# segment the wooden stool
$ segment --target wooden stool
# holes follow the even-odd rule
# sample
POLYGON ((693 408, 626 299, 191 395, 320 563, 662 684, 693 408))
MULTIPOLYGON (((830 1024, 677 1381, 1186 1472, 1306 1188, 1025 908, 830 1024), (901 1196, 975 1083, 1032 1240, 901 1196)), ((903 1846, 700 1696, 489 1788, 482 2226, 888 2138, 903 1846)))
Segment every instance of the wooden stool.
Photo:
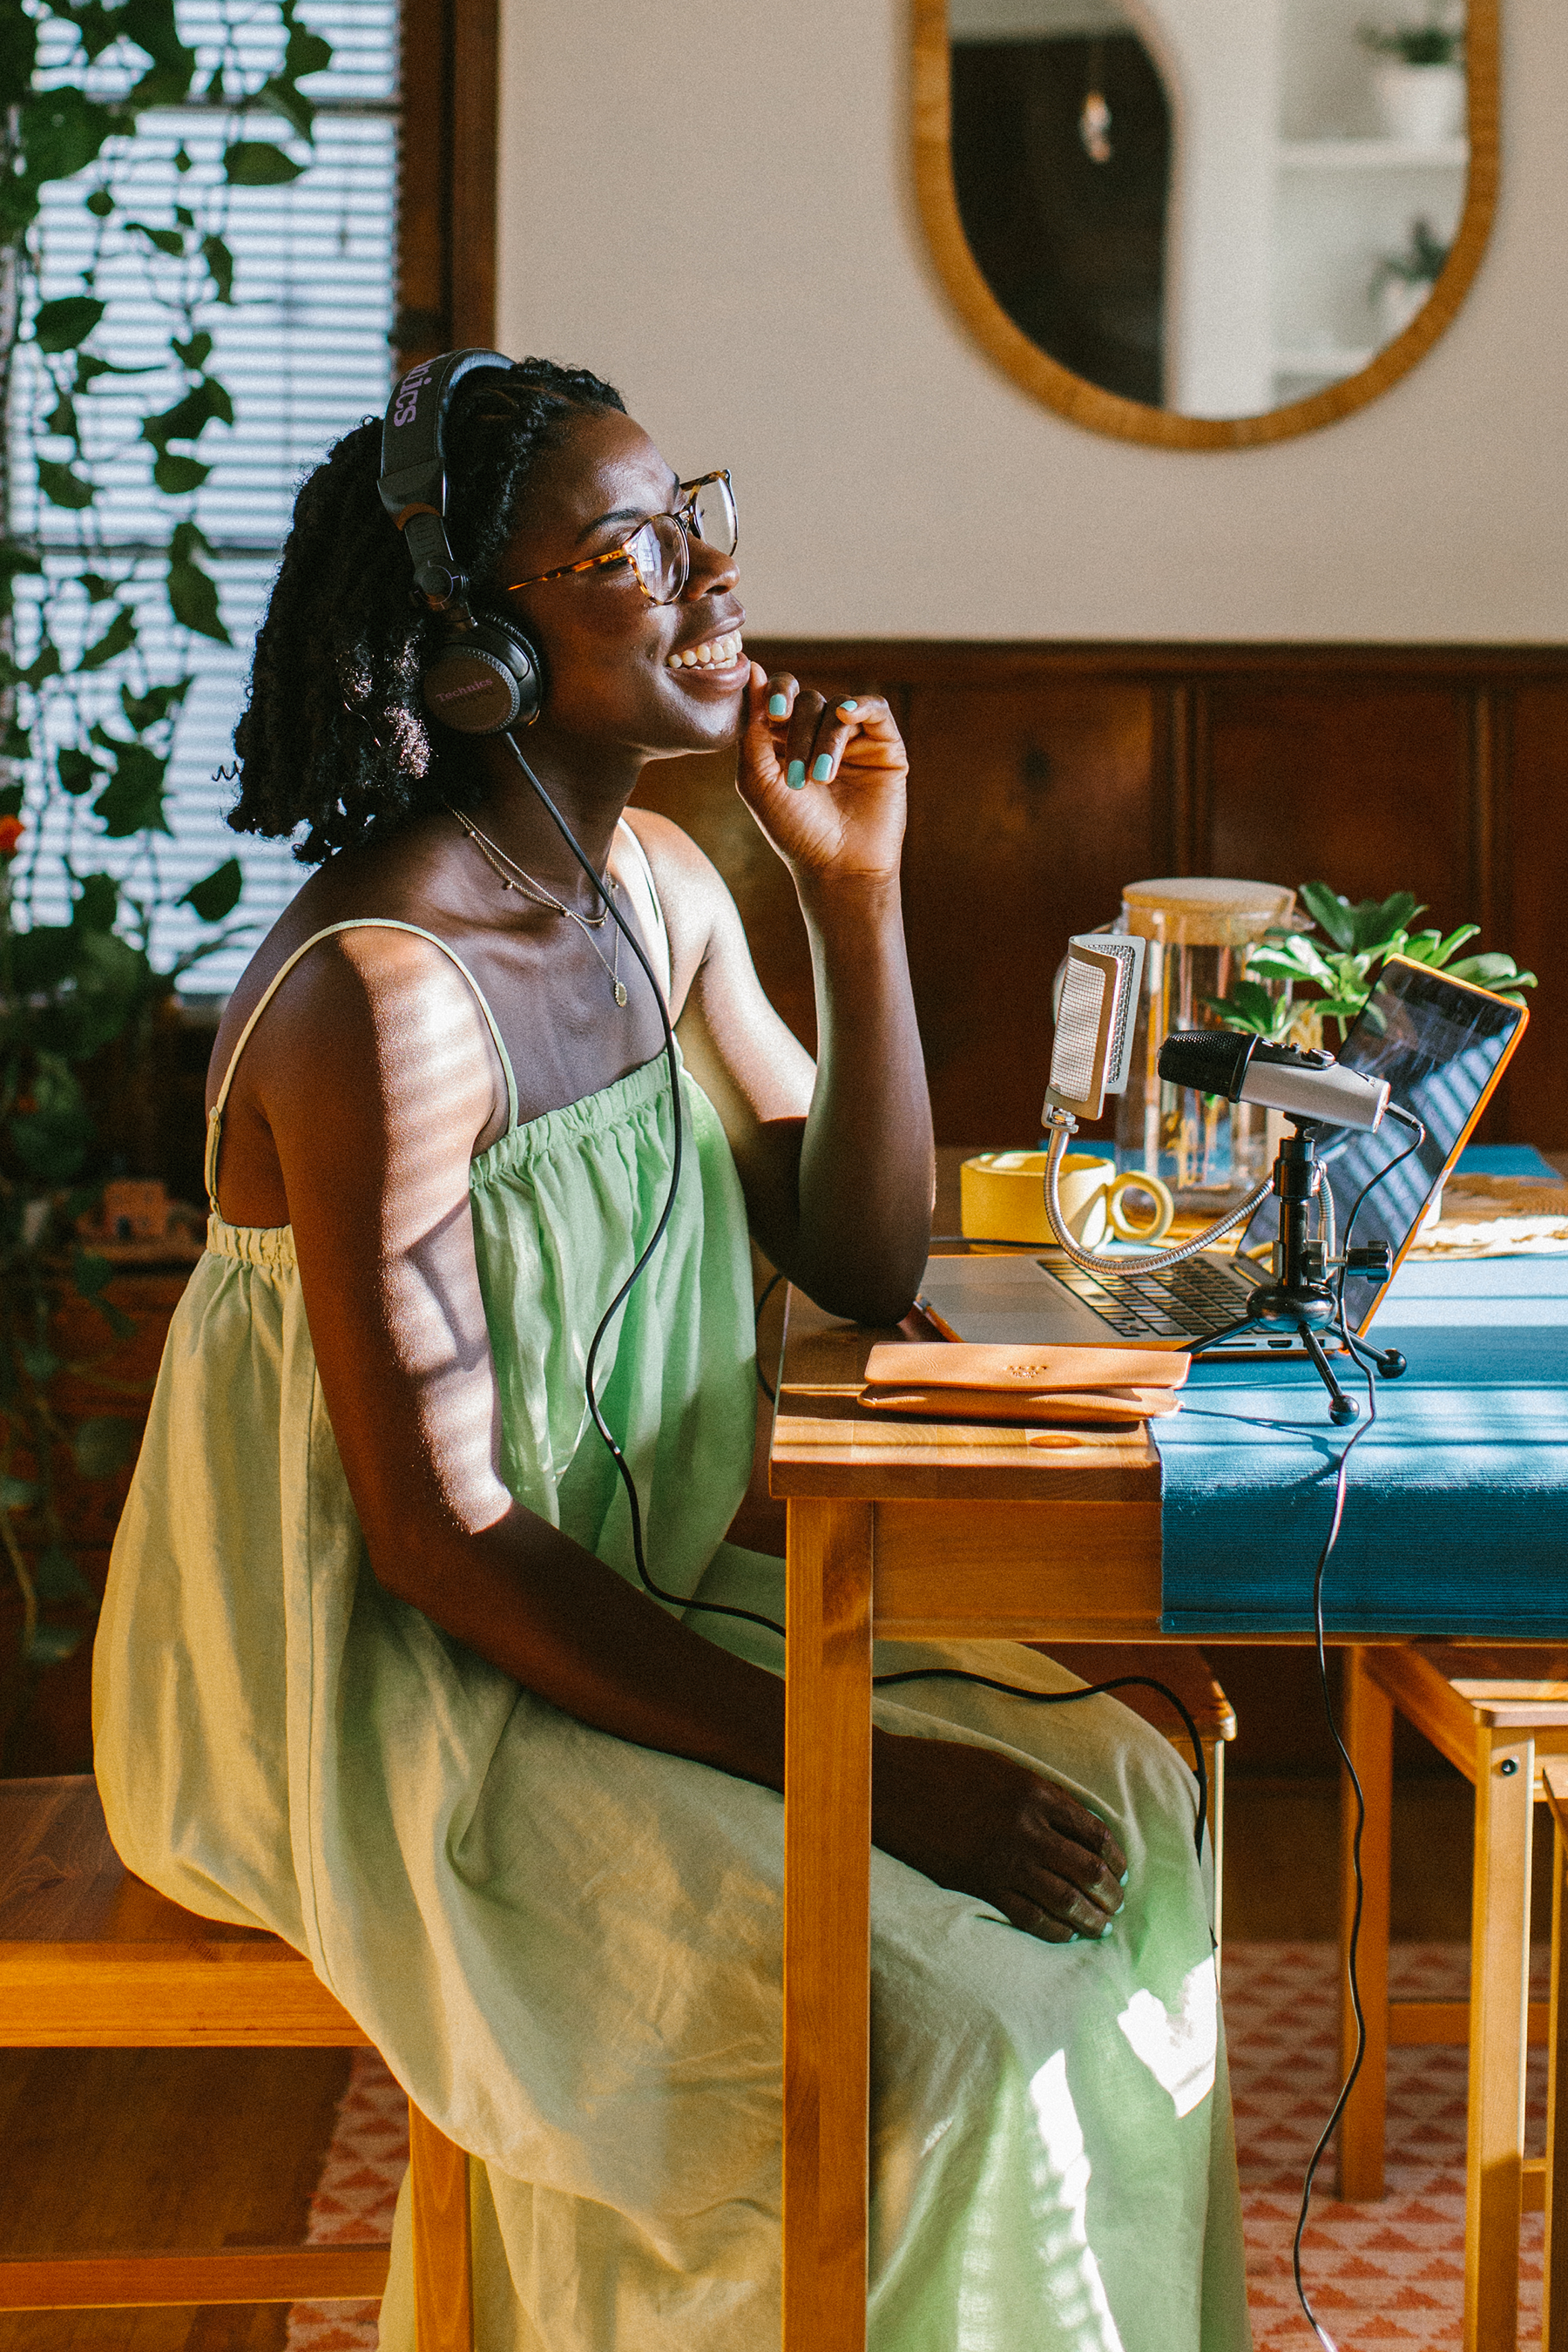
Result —
MULTIPOLYGON (((1222 1927, 1224 1790, 1224 1747, 1237 1736, 1236 1714, 1201 1650, 1176 1642, 1169 1644, 1103 1643, 1031 1644, 1089 1685, 1128 1675, 1146 1675, 1165 1685, 1181 1698, 1193 1718, 1204 1747, 1208 1776, 1208 1822, 1214 1862, 1216 1959, 1222 1927)), ((1179 1716, 1161 1693, 1136 1685, 1112 1695, 1163 1734, 1187 1763, 1193 1762, 1190 1739, 1179 1716)))
MULTIPOLYGON (((370 2047, 365 2036, 299 1953, 274 1936, 202 1918, 168 1901, 124 1869, 109 1841, 94 1780, 78 1778, 0 1782, 0 2047, 370 2047)), ((385 2288, 389 2248, 377 2245, 284 2246, 216 2252, 162 2252, 0 2261, 0 2311, 377 2299, 385 2288)), ((410 2104, 411 2174, 419 2352, 473 2352, 467 2157, 410 2104)))
MULTIPOLYGON (((1568 1758, 1568 1649, 1426 1643, 1346 1648, 1344 1738, 1366 1799, 1363 1861, 1365 1893, 1357 1969, 1368 2033, 1365 2058, 1339 2133, 1339 2194, 1349 2200, 1383 2196, 1388 2046, 1468 2042, 1464 2352, 1516 2352, 1520 2215, 1545 2204, 1545 2166, 1522 2154, 1526 2043, 1547 2039, 1547 2007, 1527 2000, 1533 1804, 1546 1795, 1540 1775, 1546 1758, 1568 1758), (1472 1875, 1471 1997, 1468 2002, 1394 2002, 1388 1999, 1393 1723, 1396 1709, 1472 1781, 1476 1793, 1472 1875)), ((1341 1862, 1342 1964, 1355 1891, 1350 1856, 1354 1798, 1344 1780, 1341 1862)), ((1342 2002, 1342 2054, 1347 2067, 1357 2038, 1347 1993, 1342 2002)))

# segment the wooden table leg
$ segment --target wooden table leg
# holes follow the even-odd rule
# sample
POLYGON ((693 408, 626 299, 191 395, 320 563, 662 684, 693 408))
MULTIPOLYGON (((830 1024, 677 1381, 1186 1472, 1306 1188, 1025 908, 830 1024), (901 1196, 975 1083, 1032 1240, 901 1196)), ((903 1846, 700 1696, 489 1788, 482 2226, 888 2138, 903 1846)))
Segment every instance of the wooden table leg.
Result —
POLYGON ((863 2352, 866 2326, 868 2090, 868 1889, 870 1827, 870 1649, 873 1507, 870 1504, 791 1500, 788 1507, 785 1794, 784 1984, 784 2352, 863 2352))
MULTIPOLYGON (((1394 1713, 1392 1701, 1365 1670, 1362 1650, 1352 1646, 1346 1649, 1343 1739, 1363 1791, 1367 1815, 1361 1858, 1364 1891, 1356 1975, 1366 2027, 1366 2046, 1362 2066, 1338 2133, 1338 2195, 1346 2200, 1376 2200, 1384 2195, 1394 1713)), ((1356 1894, 1352 1853, 1356 1809, 1350 1776, 1342 1772, 1341 1881, 1341 1951, 1346 1948, 1356 1894)), ((1342 1981, 1341 2065, 1347 2074, 1358 2042, 1347 1986, 1342 1981)))
POLYGON ((1534 1742, 1527 1734, 1482 1727, 1477 1735, 1466 2216, 1465 2352, 1515 2352, 1522 2177, 1534 1742))
POLYGON ((409 2110, 416 2352, 474 2352, 468 2158, 410 2101, 409 2110))

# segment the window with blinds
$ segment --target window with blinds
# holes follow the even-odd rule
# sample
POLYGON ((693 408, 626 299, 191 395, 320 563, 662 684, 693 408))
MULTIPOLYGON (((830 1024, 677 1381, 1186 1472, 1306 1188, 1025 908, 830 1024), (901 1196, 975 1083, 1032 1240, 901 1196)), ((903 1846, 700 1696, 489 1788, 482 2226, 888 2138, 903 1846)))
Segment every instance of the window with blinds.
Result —
MULTIPOLYGON (((235 919, 248 933, 189 974, 193 994, 226 993, 259 938, 305 877, 287 845, 233 835, 223 821, 234 790, 220 775, 245 695, 252 638, 266 604, 299 480, 342 432, 385 406, 395 285, 399 66, 397 0, 304 0, 300 19, 332 44, 332 64, 304 85, 316 110, 309 168, 289 184, 224 189, 222 157, 234 118, 221 101, 186 104, 145 115, 114 181, 142 222, 167 223, 176 205, 222 216, 222 233, 234 256, 233 305, 205 304, 197 323, 215 338, 209 369, 233 394, 234 425, 208 424, 196 452, 213 469, 189 509, 206 540, 231 647, 175 630, 149 545, 154 529, 145 443, 136 439, 141 415, 179 398, 184 379, 103 375, 79 406, 94 454, 104 457, 93 524, 105 571, 126 580, 149 672, 161 679, 195 673, 174 734, 167 806, 172 836, 153 839, 159 895, 169 901, 233 855, 240 858, 246 883, 235 919)), ((168 308, 181 263, 160 257, 144 239, 121 235, 100 254, 96 291, 110 301, 104 341, 119 363, 167 359, 168 308)), ((37 844, 38 919, 60 919, 66 908, 60 852, 76 868, 147 880, 145 846, 104 839, 82 803, 68 803, 37 844)), ((47 560, 78 559, 81 517, 42 499, 23 419, 37 404, 22 346, 9 418, 11 527, 39 541, 47 560)), ((84 203, 95 174, 47 187, 41 226, 44 300, 75 292, 100 227, 84 203)), ((201 90, 226 43, 231 57, 259 36, 231 0, 177 0, 181 37, 199 54, 194 89, 201 90)), ((203 934, 189 909, 167 906, 156 921, 155 961, 165 965, 203 934)), ((301 160, 307 152, 277 116, 252 114, 245 136, 276 140, 301 160)), ((29 582, 18 583, 17 641, 26 659, 29 582)))

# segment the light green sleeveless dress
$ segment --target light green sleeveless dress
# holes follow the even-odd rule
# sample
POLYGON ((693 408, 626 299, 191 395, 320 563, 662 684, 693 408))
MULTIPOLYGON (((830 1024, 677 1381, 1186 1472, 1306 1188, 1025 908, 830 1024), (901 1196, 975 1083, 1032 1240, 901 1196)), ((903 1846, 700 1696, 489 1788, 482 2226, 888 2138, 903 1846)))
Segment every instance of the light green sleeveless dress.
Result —
MULTIPOLYGON (((129 1866, 198 1913, 274 1930, 306 1953, 427 2115, 481 2160, 473 2168, 479 2352, 775 2352, 779 2325, 782 1800, 770 1790, 585 1727, 534 1696, 380 1588, 371 1571, 318 1382, 289 1231, 231 1226, 213 1200, 207 1246, 175 1315, 113 1560, 95 1660, 97 1769, 111 1838, 129 1866)), ((1167 1746, 1110 1698, 1048 1710, 964 1685, 932 1682, 877 1703, 884 1725, 1000 1745, 1043 1768, 1112 1822, 1131 1861, 1127 1904, 1106 1943, 1045 1946, 882 1853, 874 1853, 871 2346, 890 2352, 1245 2352, 1247 2334, 1237 2186, 1205 1885, 1193 1852, 1194 1781, 1167 1746)), ((583 1402, 586 1340, 658 1214, 668 1179, 672 1103, 662 1057, 570 1108, 519 1126, 511 1072, 487 1005, 512 1098, 511 1128, 471 1169, 472 1226, 500 1391, 503 1474, 519 1499, 633 1580, 626 1503, 583 1402)), ((622 1316, 605 1403, 639 1481, 652 1573, 668 1590, 783 1614, 783 1565, 723 1542, 751 1465, 755 1390, 747 1227, 738 1178, 715 1111, 682 1073, 689 1156, 666 1242, 622 1316)), ((902 1648, 882 1652, 882 1667, 959 1661, 1043 1690, 1073 1679, 1027 1651, 902 1648)), ((413 2352, 408 2231, 401 2210, 382 2346, 413 2352)), ((761 1630, 694 1614, 696 1629, 778 1673, 783 1644, 761 1630)))

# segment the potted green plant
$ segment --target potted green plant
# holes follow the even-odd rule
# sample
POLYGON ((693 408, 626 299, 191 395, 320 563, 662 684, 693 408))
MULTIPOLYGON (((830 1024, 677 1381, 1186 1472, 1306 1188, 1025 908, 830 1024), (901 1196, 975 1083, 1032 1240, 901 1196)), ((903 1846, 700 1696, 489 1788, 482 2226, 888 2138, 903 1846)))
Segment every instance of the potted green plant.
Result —
POLYGON ((266 0, 247 12, 243 47, 227 26, 202 87, 172 0, 16 0, 0 16, 0 382, 9 440, 0 486, 29 473, 37 487, 37 517, 0 500, 0 1750, 46 1672, 81 1643, 96 1599, 62 1496, 62 1481, 110 1476, 136 1449, 139 1400, 121 1394, 80 1339, 83 1312, 94 1309, 107 1347, 132 1328, 107 1294, 115 1266, 85 1235, 108 1171, 96 1112, 106 1048, 135 1055, 183 972, 226 941, 242 877, 233 857, 173 900, 160 881, 156 843, 172 830, 164 787, 174 732, 204 639, 229 643, 194 501, 211 467, 199 452, 207 428, 234 422, 233 399, 212 368, 214 310, 236 300, 226 207, 248 188, 291 182, 306 166, 312 110, 299 83, 331 62, 331 47, 298 20, 295 0, 266 0), (223 125, 221 162, 204 171, 180 148, 168 205, 150 205, 133 167, 137 123, 146 110, 195 100, 223 125), (117 345, 113 261, 128 251, 146 261, 169 324, 162 357, 117 345), (109 480, 139 463, 158 523, 128 550, 100 520, 109 480), (50 252, 44 193, 68 183, 93 227, 74 284, 50 252), (156 918, 174 902, 192 909, 199 939, 177 959, 155 957, 156 918), (146 649, 152 597, 167 605, 176 661, 146 649), (249 133, 257 108, 279 123, 297 152, 249 133), (94 389, 108 383, 117 394, 108 421, 94 389), (129 384, 140 403, 124 431, 129 384))
POLYGON ((1402 252, 1381 256, 1369 285, 1369 298, 1379 320, 1382 342, 1391 341, 1407 327, 1425 306, 1447 259, 1450 247, 1436 236, 1428 220, 1420 215, 1411 222, 1408 241, 1402 252))
POLYGON ((1445 935, 1436 929, 1412 929, 1415 918, 1426 910, 1409 891, 1352 904, 1325 882, 1300 885, 1298 896, 1312 920, 1301 929, 1274 929, 1247 951, 1245 974, 1224 997, 1205 1000, 1226 1025, 1279 1043, 1321 1044, 1331 1021, 1340 1043, 1365 1003, 1380 968, 1390 956, 1401 956, 1523 1003, 1519 992, 1537 985, 1535 974, 1519 970, 1511 956, 1497 950, 1462 956, 1459 950, 1479 935, 1479 926, 1469 922, 1445 935))
POLYGON ((1382 130, 1385 137, 1420 146, 1440 145, 1463 134, 1467 107, 1464 20, 1436 5, 1423 21, 1386 26, 1364 26, 1359 38, 1373 56, 1373 92, 1382 130))

